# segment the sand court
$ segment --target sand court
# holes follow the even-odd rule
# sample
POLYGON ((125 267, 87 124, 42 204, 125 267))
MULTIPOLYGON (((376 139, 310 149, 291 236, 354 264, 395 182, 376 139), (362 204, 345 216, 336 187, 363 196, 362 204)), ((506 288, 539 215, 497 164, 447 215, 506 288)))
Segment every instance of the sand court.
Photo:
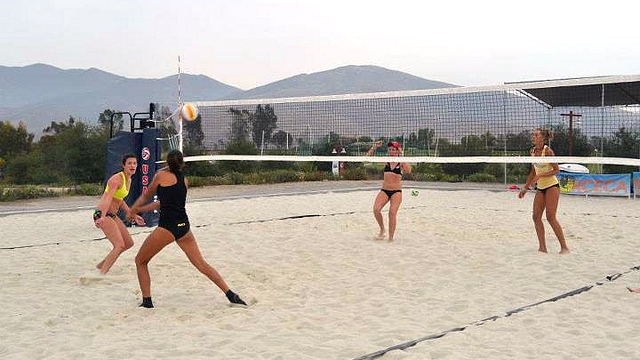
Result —
POLYGON ((558 243, 545 220, 549 254, 539 254, 531 216, 532 193, 520 201, 515 193, 495 187, 444 189, 423 184, 407 184, 423 187, 416 198, 405 192, 394 243, 374 240, 377 228, 371 212, 376 187, 344 189, 336 183, 309 185, 292 195, 266 196, 286 186, 260 186, 247 197, 221 197, 219 189, 193 191, 187 206, 193 230, 205 258, 220 272, 232 288, 252 304, 249 308, 230 307, 224 295, 191 265, 177 246, 170 245, 150 263, 155 310, 137 308, 140 298, 133 258, 150 229, 131 228, 135 246, 121 256, 106 277, 97 276, 94 267, 109 251, 109 243, 91 222, 91 210, 0 215, 1 247, 31 246, 0 250, 0 281, 2 292, 0 357, 11 359, 126 358, 247 359, 366 359, 393 346, 422 339, 413 346, 385 352, 380 359, 583 359, 640 358, 640 337, 636 329, 640 319, 640 296, 626 292, 625 286, 640 286, 637 229, 640 201, 627 199, 561 196, 558 215, 572 253, 567 256, 558 255, 558 243), (583 287, 589 290, 553 301, 544 301, 583 287))

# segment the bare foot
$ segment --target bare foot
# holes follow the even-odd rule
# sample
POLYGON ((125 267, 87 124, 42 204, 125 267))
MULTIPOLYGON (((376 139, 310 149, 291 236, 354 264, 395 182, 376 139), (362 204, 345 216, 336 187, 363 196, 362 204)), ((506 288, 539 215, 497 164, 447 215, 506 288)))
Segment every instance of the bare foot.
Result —
POLYGON ((627 289, 629 292, 640 293, 640 288, 633 288, 627 287, 627 289))
POLYGON ((546 248, 539 248, 539 249, 538 251, 543 253, 547 253, 548 252, 546 248))
POLYGON ((568 248, 564 248, 560 250, 559 254, 569 254, 570 252, 568 248))
POLYGON ((393 238, 389 238, 388 242, 392 242, 395 240, 393 238))
POLYGON ((375 239, 378 240, 384 240, 385 236, 385 232, 383 231, 380 232, 380 233, 376 235, 375 239))

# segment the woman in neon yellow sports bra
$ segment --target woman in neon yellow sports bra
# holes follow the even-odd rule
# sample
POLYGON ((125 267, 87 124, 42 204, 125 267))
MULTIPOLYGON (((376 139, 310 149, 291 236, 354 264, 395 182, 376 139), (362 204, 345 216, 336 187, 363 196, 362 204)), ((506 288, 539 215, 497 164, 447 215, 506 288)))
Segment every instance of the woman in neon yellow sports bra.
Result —
MULTIPOLYGON (((569 252, 562 228, 556 217, 559 198, 559 184, 556 175, 560 172, 557 163, 533 163, 529 175, 523 189, 519 192, 518 197, 523 198, 530 187, 535 184, 536 193, 533 204, 533 219, 539 243, 539 251, 546 253, 547 249, 545 237, 545 230, 542 221, 542 214, 546 210, 546 217, 560 243, 560 254, 565 254, 569 252)), ((533 140, 534 147, 531 151, 531 156, 550 157, 554 156, 554 153, 548 145, 544 144, 553 138, 552 131, 546 129, 538 128, 533 133, 533 140)))
MULTIPOLYGON (((124 154, 122 162, 122 171, 115 174, 109 178, 105 190, 97 207, 93 215, 93 219, 96 227, 100 228, 111 243, 113 248, 101 262, 96 265, 101 274, 106 274, 119 256, 122 253, 133 246, 133 242, 132 238, 123 222, 117 215, 120 208, 128 214, 129 208, 123 199, 128 195, 131 183, 131 176, 136 173, 137 165, 137 160, 135 155, 131 154, 124 154)), ((144 221, 139 215, 134 219, 138 225, 144 225, 144 221)))

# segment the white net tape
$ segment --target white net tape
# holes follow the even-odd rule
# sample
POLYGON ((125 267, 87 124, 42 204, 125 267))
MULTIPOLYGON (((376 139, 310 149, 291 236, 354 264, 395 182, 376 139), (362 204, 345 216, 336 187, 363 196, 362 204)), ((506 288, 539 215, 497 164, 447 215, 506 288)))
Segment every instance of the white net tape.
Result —
POLYGON ((400 157, 378 156, 276 156, 223 155, 204 155, 202 156, 193 156, 185 157, 184 162, 203 161, 280 161, 303 162, 331 162, 335 161, 344 162, 374 162, 378 163, 385 162, 428 163, 496 163, 500 164, 507 163, 546 163, 550 162, 557 163, 604 164, 634 166, 640 166, 640 159, 603 157, 571 157, 567 156, 547 157, 516 156, 498 157, 485 157, 481 156, 461 157, 400 157))

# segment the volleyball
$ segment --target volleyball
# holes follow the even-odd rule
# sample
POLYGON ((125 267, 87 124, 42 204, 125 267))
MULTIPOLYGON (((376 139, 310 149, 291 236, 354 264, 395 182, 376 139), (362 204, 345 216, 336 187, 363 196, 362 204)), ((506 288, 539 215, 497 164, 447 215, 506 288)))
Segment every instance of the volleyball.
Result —
POLYGON ((187 121, 194 121, 198 116, 198 108, 192 103, 185 103, 182 107, 180 112, 181 114, 182 119, 186 120, 187 121))
POLYGON ((420 193, 418 189, 412 189, 411 191, 411 195, 415 197, 417 197, 419 194, 420 193))

